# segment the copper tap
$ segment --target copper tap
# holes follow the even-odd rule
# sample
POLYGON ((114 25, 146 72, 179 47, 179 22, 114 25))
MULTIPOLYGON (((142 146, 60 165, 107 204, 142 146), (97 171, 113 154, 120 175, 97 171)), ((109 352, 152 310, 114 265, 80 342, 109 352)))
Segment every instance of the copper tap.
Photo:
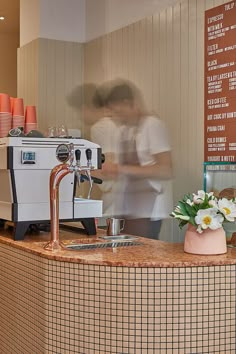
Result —
POLYGON ((54 167, 51 172, 50 177, 50 208, 51 230, 51 240, 44 247, 44 249, 52 251, 55 250, 59 250, 64 248, 63 243, 59 241, 59 187, 60 183, 64 176, 70 173, 74 172, 74 166, 66 164, 61 164, 54 167))
POLYGON ((49 251, 60 250, 65 248, 62 242, 59 241, 59 187, 60 183, 64 176, 70 173, 78 173, 80 179, 80 172, 84 170, 86 174, 87 173, 94 168, 90 165, 81 167, 80 164, 80 154, 78 150, 75 152, 76 158, 76 165, 73 165, 74 155, 74 145, 70 143, 69 147, 64 144, 60 144, 58 148, 62 147, 60 146, 66 147, 68 155, 67 159, 65 161, 66 163, 69 159, 69 164, 65 163, 60 164, 54 167, 51 172, 50 177, 49 190, 50 188, 50 208, 51 230, 51 240, 44 247, 44 249, 49 251))

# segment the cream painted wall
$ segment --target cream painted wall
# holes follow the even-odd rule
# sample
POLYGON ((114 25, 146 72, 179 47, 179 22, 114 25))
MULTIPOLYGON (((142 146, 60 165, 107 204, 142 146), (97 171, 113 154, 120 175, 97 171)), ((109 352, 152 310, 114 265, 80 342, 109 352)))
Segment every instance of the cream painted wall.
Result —
POLYGON ((16 75, 17 77, 17 50, 19 43, 19 33, 0 33, 0 45, 1 49, 0 62, 0 92, 6 93, 13 97, 16 96, 17 90, 16 75))
POLYGON ((94 39, 100 36, 126 26, 154 13, 158 12, 172 5, 179 0, 86 0, 86 41, 94 39))
POLYGON ((85 13, 85 0, 40 0, 41 5, 40 14, 40 28, 39 37, 43 38, 54 39, 64 41, 72 42, 76 42, 80 43, 85 42, 85 20, 86 22, 85 13))
POLYGON ((26 44, 39 37, 40 23, 40 0, 20 0, 20 46, 22 46, 26 44))
MULTIPOLYGON (((228 1, 200 0, 182 0, 167 9, 135 23, 91 41, 85 45, 85 81, 99 83, 117 77, 125 77, 137 84, 141 89, 150 109, 158 113, 167 124, 171 137, 174 166, 174 201, 177 202, 185 193, 195 191, 203 188, 204 109, 204 13, 206 9, 219 5, 228 1)), ((166 222, 161 235, 162 239, 170 241, 181 241, 184 233, 179 231, 176 220, 166 222)))
POLYGON ((85 41, 85 0, 40 0, 20 0, 20 47, 38 38, 45 38, 64 41, 81 43, 85 41))
POLYGON ((19 97, 24 97, 24 105, 36 105, 38 118, 39 129, 44 133, 49 126, 58 126, 63 124, 70 128, 77 128, 82 129, 83 125, 77 112, 70 107, 67 102, 66 97, 76 85, 82 84, 83 80, 83 45, 75 42, 61 41, 41 38, 33 41, 18 49, 18 76, 17 80, 18 86, 17 92, 19 97))

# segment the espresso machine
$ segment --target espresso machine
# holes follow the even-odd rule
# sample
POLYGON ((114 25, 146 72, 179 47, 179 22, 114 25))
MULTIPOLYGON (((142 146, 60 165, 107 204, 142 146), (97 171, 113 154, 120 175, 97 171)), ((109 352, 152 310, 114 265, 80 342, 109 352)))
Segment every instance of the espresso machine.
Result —
POLYGON ((60 223, 70 221, 81 221, 88 235, 96 235, 95 218, 102 216, 102 200, 94 200, 90 198, 93 183, 102 183, 99 179, 92 177, 91 172, 97 169, 101 169, 102 163, 102 154, 100 146, 87 140, 78 138, 74 139, 68 138, 40 138, 18 137, 0 138, 0 220, 4 222, 9 221, 14 224, 14 240, 23 240, 26 232, 30 225, 44 224, 48 224, 50 219, 49 182, 51 170, 59 163, 67 160, 68 146, 73 145, 73 157, 78 166, 85 166, 86 173, 70 173, 61 181, 59 199, 59 217, 60 223), (76 197, 76 190, 85 180, 89 185, 88 197, 76 197))

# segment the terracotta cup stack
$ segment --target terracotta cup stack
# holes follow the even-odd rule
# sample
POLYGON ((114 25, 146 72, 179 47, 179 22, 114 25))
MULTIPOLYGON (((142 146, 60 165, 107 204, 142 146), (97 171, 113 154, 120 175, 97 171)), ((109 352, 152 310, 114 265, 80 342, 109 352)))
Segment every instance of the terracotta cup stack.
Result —
POLYGON ((24 127, 25 118, 24 115, 24 106, 23 99, 21 98, 11 98, 12 106, 12 128, 23 127, 24 127))
POLYGON ((10 104, 10 99, 9 95, 4 93, 0 93, 0 137, 5 137, 7 136, 12 124, 12 118, 10 104))
POLYGON ((13 110, 14 100, 15 98, 14 97, 10 97, 10 104, 11 114, 13 114, 13 110))
POLYGON ((25 113, 25 133, 27 134, 32 130, 36 130, 37 128, 37 124, 36 107, 34 106, 26 106, 25 113))

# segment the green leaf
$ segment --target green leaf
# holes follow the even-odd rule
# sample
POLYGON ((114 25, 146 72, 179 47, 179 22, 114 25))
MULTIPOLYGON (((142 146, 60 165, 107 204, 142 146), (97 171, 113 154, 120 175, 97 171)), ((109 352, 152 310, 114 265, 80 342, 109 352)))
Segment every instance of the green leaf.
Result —
POLYGON ((179 206, 181 211, 183 215, 188 215, 186 208, 186 204, 184 202, 180 201, 179 202, 179 206))
POLYGON ((195 217, 190 217, 189 223, 193 225, 193 226, 197 226, 196 222, 195 221, 195 217))
POLYGON ((196 212, 194 208, 193 210, 193 207, 188 204, 185 205, 186 209, 187 212, 190 217, 195 216, 196 216, 196 212))
POLYGON ((179 224, 180 229, 184 228, 182 227, 184 226, 189 223, 187 222, 189 221, 181 220, 181 222, 179 224))

